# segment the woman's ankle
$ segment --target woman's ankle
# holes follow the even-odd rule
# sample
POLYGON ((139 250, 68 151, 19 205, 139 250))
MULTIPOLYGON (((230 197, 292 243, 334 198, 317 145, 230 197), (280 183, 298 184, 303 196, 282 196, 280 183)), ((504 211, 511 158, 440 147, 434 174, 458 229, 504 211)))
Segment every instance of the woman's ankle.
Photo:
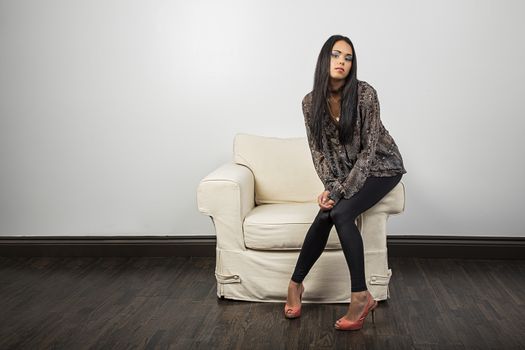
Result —
POLYGON ((367 290, 362 290, 364 291, 352 292, 351 293, 351 300, 365 300, 367 297, 369 293, 369 291, 367 290))

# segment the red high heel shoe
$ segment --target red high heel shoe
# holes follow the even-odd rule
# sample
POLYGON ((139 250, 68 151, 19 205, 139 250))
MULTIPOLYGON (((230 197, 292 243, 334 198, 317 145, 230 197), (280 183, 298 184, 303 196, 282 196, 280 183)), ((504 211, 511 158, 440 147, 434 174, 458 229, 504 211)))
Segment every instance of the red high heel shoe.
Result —
MULTIPOLYGON (((285 303, 284 312, 286 318, 291 318, 289 319, 301 317, 300 316, 301 314, 301 305, 300 305, 296 307, 289 307, 287 303, 285 303)), ((302 295, 304 291, 304 286, 305 285, 301 284, 301 290, 300 297, 300 301, 302 301, 302 295)))
POLYGON ((362 328, 365 319, 370 311, 372 312, 372 321, 375 325, 374 313, 375 309, 378 305, 377 301, 373 299, 370 293, 368 293, 367 300, 367 304, 365 308, 359 318, 355 321, 351 321, 343 317, 339 319, 334 327, 339 330, 358 330, 362 328))

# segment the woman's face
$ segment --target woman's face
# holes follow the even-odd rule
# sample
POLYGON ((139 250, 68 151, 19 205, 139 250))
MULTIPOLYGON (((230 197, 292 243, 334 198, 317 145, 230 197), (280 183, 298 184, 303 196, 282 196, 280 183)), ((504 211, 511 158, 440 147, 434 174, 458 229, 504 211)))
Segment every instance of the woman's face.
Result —
POLYGON ((331 54, 330 69, 330 74, 331 78, 336 79, 345 79, 348 75, 352 66, 353 54, 351 46, 344 40, 340 40, 334 43, 331 54))

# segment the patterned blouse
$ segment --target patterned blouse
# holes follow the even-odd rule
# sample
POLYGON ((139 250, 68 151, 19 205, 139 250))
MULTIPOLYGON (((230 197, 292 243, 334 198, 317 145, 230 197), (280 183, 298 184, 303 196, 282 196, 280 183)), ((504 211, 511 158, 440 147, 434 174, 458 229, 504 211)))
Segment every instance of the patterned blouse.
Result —
POLYGON ((341 145, 338 138, 339 124, 326 112, 323 124, 322 150, 315 146, 314 138, 310 127, 312 103, 312 92, 308 93, 302 100, 302 106, 308 141, 312 156, 314 166, 326 190, 330 191, 328 198, 334 200, 335 204, 343 197, 347 200, 360 190, 368 176, 383 177, 406 173, 403 163, 403 159, 395 142, 382 123, 380 117, 380 108, 376 90, 365 81, 358 80, 358 112, 352 140, 348 145, 341 145))

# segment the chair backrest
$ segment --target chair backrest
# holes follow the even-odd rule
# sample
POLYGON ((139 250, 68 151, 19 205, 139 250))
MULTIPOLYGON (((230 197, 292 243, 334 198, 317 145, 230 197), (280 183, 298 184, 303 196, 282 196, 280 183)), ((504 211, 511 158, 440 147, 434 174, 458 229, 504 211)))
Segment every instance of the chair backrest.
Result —
POLYGON ((237 133, 234 140, 234 162, 246 166, 253 172, 255 179, 255 204, 283 203, 296 202, 317 202, 317 196, 322 192, 324 187, 315 170, 306 137, 282 138, 253 135, 242 133, 237 133))

